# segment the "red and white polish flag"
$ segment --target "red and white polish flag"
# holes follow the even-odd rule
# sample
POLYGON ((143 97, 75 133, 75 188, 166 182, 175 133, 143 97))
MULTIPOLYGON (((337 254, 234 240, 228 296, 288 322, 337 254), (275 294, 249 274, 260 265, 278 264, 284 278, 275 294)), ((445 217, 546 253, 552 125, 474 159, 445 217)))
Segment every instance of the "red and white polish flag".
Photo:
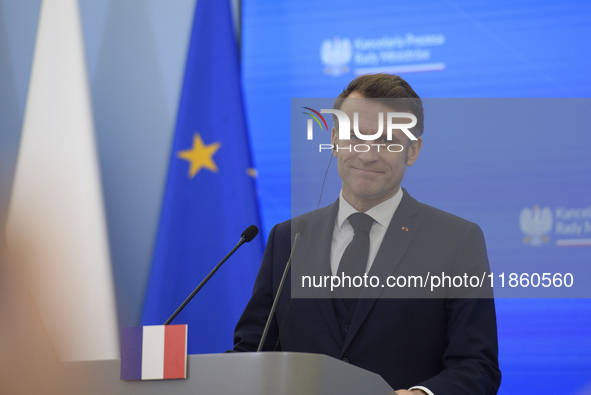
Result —
POLYGON ((177 379, 186 378, 187 356, 187 325, 161 325, 159 326, 150 326, 123 328, 121 339, 121 380, 144 380, 177 379))

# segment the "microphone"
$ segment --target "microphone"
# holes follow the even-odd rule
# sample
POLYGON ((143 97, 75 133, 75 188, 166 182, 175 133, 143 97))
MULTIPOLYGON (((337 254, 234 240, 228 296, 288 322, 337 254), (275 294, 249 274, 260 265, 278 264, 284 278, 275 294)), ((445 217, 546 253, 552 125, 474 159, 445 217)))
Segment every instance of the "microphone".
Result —
POLYGON ((304 220, 299 220, 295 228, 295 238, 288 261, 284 270, 283 275, 281 280, 276 294, 273 303, 271 310, 267 319, 265 327, 260 341, 258 347, 257 352, 260 352, 266 339, 272 318, 274 314, 288 273, 290 268, 292 259, 296 246, 301 235, 305 234, 307 227, 307 222, 304 220))
POLYGON ((255 238, 259 231, 255 225, 250 225, 241 235, 241 239, 233 249, 222 259, 185 300, 176 310, 166 321, 163 325, 169 325, 171 322, 183 309, 197 293, 209 280, 227 259, 241 246, 246 242, 249 242, 255 238))
POLYGON ((245 242, 249 242, 254 239, 257 235, 259 231, 257 227, 255 225, 251 225, 241 234, 241 238, 244 238, 244 242, 243 241, 240 245, 244 243, 245 242))

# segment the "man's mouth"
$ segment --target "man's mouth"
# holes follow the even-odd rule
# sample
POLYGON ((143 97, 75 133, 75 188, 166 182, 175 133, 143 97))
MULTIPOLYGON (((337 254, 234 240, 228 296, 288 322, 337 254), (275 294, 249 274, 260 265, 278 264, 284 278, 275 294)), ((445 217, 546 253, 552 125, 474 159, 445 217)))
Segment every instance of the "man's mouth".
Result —
POLYGON ((353 169, 359 171, 363 173, 374 174, 379 174, 383 172, 372 169, 367 169, 363 168, 353 167, 353 169))

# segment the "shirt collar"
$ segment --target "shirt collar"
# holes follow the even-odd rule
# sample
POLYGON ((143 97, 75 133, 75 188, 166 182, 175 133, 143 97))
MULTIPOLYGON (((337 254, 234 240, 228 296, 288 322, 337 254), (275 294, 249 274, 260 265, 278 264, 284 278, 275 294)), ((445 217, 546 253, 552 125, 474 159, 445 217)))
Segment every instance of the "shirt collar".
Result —
MULTIPOLYGON (((387 229, 394 214, 403 196, 402 188, 399 188, 396 194, 387 200, 369 209, 365 214, 370 216, 383 227, 387 229)), ((352 214, 358 212, 355 208, 348 203, 344 198, 341 191, 339 197, 339 209, 337 217, 337 225, 340 231, 347 218, 352 214)))

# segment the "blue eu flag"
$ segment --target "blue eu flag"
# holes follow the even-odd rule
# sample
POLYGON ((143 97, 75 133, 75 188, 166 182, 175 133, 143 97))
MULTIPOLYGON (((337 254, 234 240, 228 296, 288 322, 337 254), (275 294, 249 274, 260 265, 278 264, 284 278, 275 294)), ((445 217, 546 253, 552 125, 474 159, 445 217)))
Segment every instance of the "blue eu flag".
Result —
MULTIPOLYGON (((259 216, 255 188, 255 172, 252 168, 242 98, 237 48, 228 0, 198 0, 196 7, 166 185, 151 272, 144 305, 142 325, 162 324, 175 310, 207 274, 238 242, 243 231, 251 224, 259 225, 259 216)), ((255 277, 262 257, 263 242, 260 236, 249 244, 245 244, 233 255, 172 323, 189 325, 189 354, 219 352, 232 348, 233 329, 252 292, 255 277)))

